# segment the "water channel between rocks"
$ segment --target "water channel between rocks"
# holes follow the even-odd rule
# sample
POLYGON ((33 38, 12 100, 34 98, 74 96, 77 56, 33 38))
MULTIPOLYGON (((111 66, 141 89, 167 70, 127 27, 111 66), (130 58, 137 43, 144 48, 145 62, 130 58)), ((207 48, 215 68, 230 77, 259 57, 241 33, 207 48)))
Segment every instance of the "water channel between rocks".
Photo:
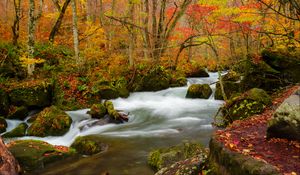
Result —
MULTIPOLYGON (((73 123, 70 130, 66 135, 59 137, 48 137, 44 138, 30 137, 23 137, 18 139, 39 139, 57 145, 61 145, 70 146, 77 136, 81 136, 95 134, 100 136, 104 143, 109 145, 108 151, 94 156, 78 159, 76 158, 57 163, 38 172, 38 174, 53 175, 61 174, 66 175, 99 175, 104 172, 109 172, 110 175, 150 175, 155 174, 147 164, 147 154, 152 150, 161 147, 166 147, 180 143, 185 140, 190 140, 200 142, 207 145, 213 130, 211 123, 213 117, 223 101, 214 100, 213 95, 209 100, 201 99, 186 99, 185 97, 187 90, 189 84, 209 84, 217 81, 218 73, 209 73, 211 77, 205 78, 189 78, 187 87, 171 88, 156 92, 144 92, 132 93, 128 98, 112 100, 116 109, 129 112, 129 122, 124 124, 110 124, 101 126, 93 125, 96 121, 90 118, 90 116, 86 114, 87 110, 69 111, 68 114, 73 118, 73 123)), ((8 131, 14 128, 20 121, 12 120, 8 120, 8 131)), ((213 91, 215 88, 215 84, 211 85, 213 91)))

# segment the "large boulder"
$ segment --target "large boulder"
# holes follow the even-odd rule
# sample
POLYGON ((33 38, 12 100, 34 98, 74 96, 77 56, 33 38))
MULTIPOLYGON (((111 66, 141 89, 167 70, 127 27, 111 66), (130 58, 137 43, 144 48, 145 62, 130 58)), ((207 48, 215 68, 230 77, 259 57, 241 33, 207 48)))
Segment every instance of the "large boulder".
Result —
MULTIPOLYGON (((237 82, 229 81, 225 81, 221 82, 223 83, 224 92, 227 98, 231 98, 233 95, 241 92, 241 84, 237 82)), ((224 100, 223 97, 221 87, 219 81, 216 85, 216 89, 214 97, 217 100, 224 100)))
POLYGON ((263 60, 273 68, 276 70, 280 71, 283 78, 295 83, 300 82, 300 59, 298 55, 293 55, 290 53, 286 53, 275 51, 268 50, 264 50, 262 53, 262 56, 263 60))
POLYGON ((0 115, 4 115, 3 116, 7 115, 7 114, 9 110, 9 100, 7 92, 3 89, 0 88, 0 115))
POLYGON ((10 106, 10 110, 8 115, 7 118, 10 119, 16 119, 23 120, 28 116, 29 112, 27 108, 28 107, 23 106, 17 107, 19 106, 10 106))
POLYGON ((170 84, 171 82, 170 87, 181 87, 186 85, 187 83, 187 79, 184 77, 179 77, 177 78, 172 78, 170 84))
POLYGON ((26 132, 26 130, 28 127, 29 126, 25 123, 22 123, 20 124, 15 128, 11 131, 6 133, 3 135, 1 136, 4 138, 20 137, 21 137, 25 136, 26 132))
POLYGON ((212 90, 208 84, 192 84, 188 89, 186 96, 186 98, 200 98, 207 99, 211 96, 212 92, 212 90))
POLYGON ((231 81, 235 82, 240 80, 241 76, 240 74, 233 70, 230 70, 228 73, 222 76, 222 80, 225 81, 231 81))
POLYGON ((221 110, 223 115, 223 117, 225 124, 226 125, 233 122, 234 120, 238 120, 247 118, 255 114, 259 114, 263 112, 266 106, 270 106, 272 102, 270 97, 264 90, 256 88, 254 88, 237 97, 235 97, 227 101, 225 105, 223 106, 221 110))
POLYGON ((5 119, 2 117, 0 117, 0 133, 1 133, 5 132, 7 127, 7 123, 5 119))
POLYGON ((28 129, 27 134, 27 135, 34 136, 42 137, 49 136, 60 136, 65 134, 69 129, 72 123, 72 120, 70 116, 69 116, 63 111, 59 109, 55 106, 45 108, 42 112, 41 111, 38 115, 36 119, 28 129))
POLYGON ((74 155, 76 152, 74 149, 61 146, 54 146, 42 141, 32 140, 20 140, 9 143, 8 148, 11 153, 12 153, 19 163, 24 173, 25 172, 31 171, 35 170, 40 169, 45 167, 45 165, 61 160, 70 156, 74 155))
POLYGON ((187 77, 209 77, 209 75, 204 68, 195 68, 195 69, 187 73, 186 74, 187 77))
POLYGON ((148 158, 148 164, 156 170, 159 170, 163 168, 171 165, 175 163, 176 162, 180 161, 194 157, 198 155, 202 155, 205 157, 207 153, 206 152, 202 145, 197 143, 184 143, 182 144, 167 148, 163 148, 155 150, 149 153, 148 158))
POLYGON ((107 150, 108 146, 101 141, 101 140, 102 139, 97 136, 89 135, 91 136, 81 136, 77 137, 75 141, 72 143, 71 147, 75 149, 78 153, 85 155, 91 155, 99 153, 107 150))
POLYGON ((14 157, 9 150, 8 150, 1 137, 0 138, 0 156, 1 160, 0 167, 0 174, 3 175, 18 175, 20 171, 20 167, 18 163, 14 157))
POLYGON ((287 103, 285 103, 279 107, 276 111, 273 119, 269 121, 268 126, 267 133, 267 137, 270 138, 274 137, 279 138, 285 138, 291 140, 296 140, 300 141, 300 107, 297 105, 291 105, 287 103))
POLYGON ((48 106, 51 104, 52 96, 52 84, 46 80, 37 80, 30 82, 26 82, 20 83, 16 85, 12 85, 9 89, 9 95, 10 103, 13 105, 17 106, 38 107, 43 107, 48 106))

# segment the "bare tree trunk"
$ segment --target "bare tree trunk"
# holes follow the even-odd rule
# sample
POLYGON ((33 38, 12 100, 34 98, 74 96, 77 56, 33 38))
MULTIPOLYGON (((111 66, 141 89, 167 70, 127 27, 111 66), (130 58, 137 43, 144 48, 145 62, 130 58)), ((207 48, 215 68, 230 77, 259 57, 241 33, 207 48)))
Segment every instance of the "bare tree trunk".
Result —
MULTIPOLYGON (((112 23, 113 25, 113 20, 111 19, 109 23, 109 26, 110 30, 109 28, 108 39, 108 43, 109 41, 108 45, 108 49, 111 50, 112 48, 112 41, 114 33, 113 30, 112 23)), ((111 12, 111 16, 114 16, 115 8, 116 4, 116 0, 112 0, 111 12)))
MULTIPOLYGON (((130 67, 133 67, 134 65, 134 56, 133 56, 135 44, 135 36, 136 38, 134 28, 131 24, 129 27, 130 40, 129 43, 129 52, 128 50, 129 58, 129 63, 130 67)), ((132 0, 129 0, 129 16, 132 24, 136 23, 134 21, 134 3, 132 3, 132 0)))
MULTIPOLYGON (((192 58, 193 54, 193 50, 191 49, 194 47, 189 47, 188 50, 188 63, 191 63, 192 58)), ((189 45, 193 45, 193 38, 191 38, 189 42, 189 45)))
POLYGON ((76 61, 77 64, 80 64, 79 53, 79 41, 78 28, 77 21, 78 23, 77 11, 77 7, 76 0, 72 0, 72 11, 73 27, 73 32, 74 48, 74 57, 76 61))
POLYGON ((103 19, 104 21, 104 11, 103 4, 103 0, 100 0, 100 13, 99 17, 100 21, 100 26, 103 27, 104 23, 103 19))
POLYGON ((149 0, 145 0, 144 5, 145 10, 145 14, 146 14, 143 21, 144 28, 143 32, 144 38, 143 36, 144 42, 144 57, 146 60, 149 56, 149 53, 151 53, 151 47, 149 33, 149 20, 150 16, 149 11, 149 0))
POLYGON ((18 45, 19 32, 20 26, 21 10, 21 0, 14 0, 15 17, 14 22, 12 27, 13 37, 13 43, 14 45, 18 45))
POLYGON ((57 7, 60 12, 60 14, 56 21, 56 22, 51 31, 49 36, 49 40, 50 42, 54 42, 54 40, 55 36, 59 29, 61 25, 66 11, 68 6, 71 1, 72 0, 66 0, 64 3, 63 7, 61 9, 60 6, 57 7))
POLYGON ((0 174, 3 175, 18 175, 20 171, 20 167, 17 162, 15 158, 13 156, 9 151, 5 145, 1 137, 0 138, 0 155, 1 159, 0 170, 0 174))

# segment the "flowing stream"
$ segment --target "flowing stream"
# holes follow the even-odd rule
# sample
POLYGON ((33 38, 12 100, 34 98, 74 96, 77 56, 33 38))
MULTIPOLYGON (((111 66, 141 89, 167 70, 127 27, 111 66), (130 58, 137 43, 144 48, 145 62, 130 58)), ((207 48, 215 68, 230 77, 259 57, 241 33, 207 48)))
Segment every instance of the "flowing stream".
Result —
MULTIPOLYGON (((133 93, 126 99, 120 98, 112 100, 116 109, 129 113, 129 122, 124 124, 92 125, 97 121, 86 114, 87 109, 67 112, 72 118, 73 122, 71 128, 68 133, 60 137, 48 137, 44 138, 32 137, 23 137, 17 139, 37 139, 45 141, 52 144, 70 146, 77 136, 81 136, 95 134, 100 136, 104 143, 109 145, 108 151, 92 156, 80 159, 76 158, 63 161, 46 168, 37 174, 89 175, 98 175, 108 171, 112 175, 138 175, 136 174, 150 175, 155 173, 147 165, 147 156, 150 151, 156 148, 169 146, 178 144, 185 140, 193 140, 207 145, 210 137, 213 131, 211 124, 213 117, 223 101, 214 100, 213 96, 207 100, 203 99, 186 99, 185 97, 189 84, 209 84, 217 81, 218 73, 209 73, 211 77, 205 78, 189 78, 187 87, 171 88, 156 92, 141 92, 133 93)), ((8 132, 22 121, 8 120, 8 132)), ((215 90, 215 85, 211 85, 212 89, 215 90)))

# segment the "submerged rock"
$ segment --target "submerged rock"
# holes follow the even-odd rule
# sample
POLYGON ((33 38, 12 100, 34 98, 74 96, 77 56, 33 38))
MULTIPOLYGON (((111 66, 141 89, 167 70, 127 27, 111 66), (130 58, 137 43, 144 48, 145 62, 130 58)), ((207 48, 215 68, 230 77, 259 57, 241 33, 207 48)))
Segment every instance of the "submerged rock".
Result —
POLYGON ((28 127, 29 126, 25 123, 22 123, 20 124, 15 128, 11 131, 6 133, 3 135, 2 136, 2 137, 7 138, 17 137, 21 137, 25 136, 26 132, 26 130, 28 127))
POLYGON ((48 106, 51 104, 52 96, 52 84, 46 80, 37 80, 33 82, 24 82, 14 86, 10 87, 9 91, 9 98, 12 105, 20 106, 35 107, 43 107, 48 106))
POLYGON ((0 117, 0 133, 1 133, 5 132, 7 127, 7 123, 5 119, 2 117, 0 117))
POLYGON ((180 161, 197 156, 197 155, 201 155, 206 158, 206 152, 201 144, 195 143, 183 143, 183 144, 175 146, 168 148, 163 148, 150 152, 148 156, 148 164, 156 170, 159 170, 163 168, 171 165, 175 163, 176 162, 180 161))
POLYGON ((256 88, 254 88, 250 90, 241 95, 242 96, 235 97, 227 101, 224 107, 222 107, 221 112, 222 110, 223 118, 226 126, 228 123, 232 123, 235 119, 236 120, 244 119, 255 114, 259 114, 262 113, 266 106, 270 105, 272 102, 270 97, 264 90, 256 88))
POLYGON ((202 98, 207 99, 211 96, 212 92, 212 90, 208 84, 192 84, 188 89, 187 91, 186 98, 202 98))
POLYGON ((72 120, 70 116, 69 116, 63 111, 59 109, 55 106, 51 106, 51 107, 46 108, 41 112, 38 114, 36 119, 28 129, 27 134, 27 135, 34 136, 42 137, 49 136, 60 136, 65 134, 69 129, 72 123, 72 120))
POLYGON ((76 152, 74 149, 61 146, 54 146, 42 141, 32 140, 19 140, 17 141, 11 142, 8 146, 9 151, 12 153, 19 163, 23 171, 24 172, 31 171, 43 168, 48 164, 58 161, 75 154, 76 152))
POLYGON ((267 138, 273 138, 271 137, 281 138, 285 138, 291 140, 296 140, 300 141, 300 107, 297 105, 290 105, 286 103, 285 103, 279 107, 276 111, 273 119, 269 121, 268 125, 267 134, 267 138))
POLYGON ((99 153, 107 150, 108 146, 101 141, 100 137, 91 135, 89 136, 81 136, 77 137, 75 141, 72 143, 71 147, 75 149, 78 153, 85 155, 91 155, 99 153))

